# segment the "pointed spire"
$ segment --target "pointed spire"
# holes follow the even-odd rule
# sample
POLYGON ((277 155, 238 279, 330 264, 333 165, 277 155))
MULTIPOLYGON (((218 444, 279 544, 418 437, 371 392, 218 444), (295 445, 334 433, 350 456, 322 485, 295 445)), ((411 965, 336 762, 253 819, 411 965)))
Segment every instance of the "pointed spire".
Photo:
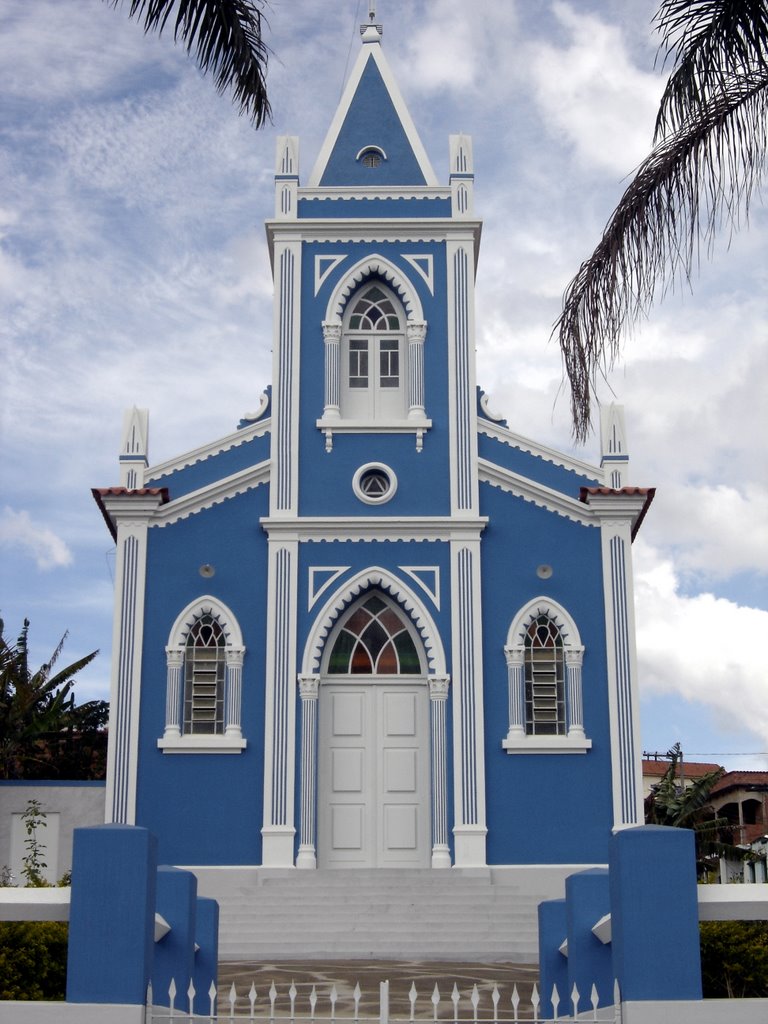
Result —
POLYGON ((121 475, 120 485, 132 489, 143 487, 144 472, 148 464, 148 410, 135 407, 125 411, 123 419, 123 427, 119 459, 121 475))

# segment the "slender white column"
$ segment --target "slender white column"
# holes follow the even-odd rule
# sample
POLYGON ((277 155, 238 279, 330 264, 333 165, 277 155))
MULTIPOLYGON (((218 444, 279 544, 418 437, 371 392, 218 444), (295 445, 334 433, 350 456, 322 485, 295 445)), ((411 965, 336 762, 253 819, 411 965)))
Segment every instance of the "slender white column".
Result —
POLYGON ((242 738, 241 723, 242 671, 244 652, 244 647, 226 647, 226 675, 225 698, 225 735, 242 738))
POLYGON ((317 712, 320 676, 298 676, 302 718, 301 747, 301 779, 299 847, 296 864, 297 869, 316 869, 316 803, 317 781, 317 712))
POLYGON ((525 737, 526 733, 525 722, 525 684, 524 669, 525 649, 521 647, 511 647, 507 646, 504 648, 508 672, 509 725, 507 738, 511 740, 525 737))
POLYGON ((325 346, 325 388, 323 420, 338 420, 340 416, 340 355, 341 323, 324 321, 322 326, 325 346))
POLYGON ((565 647, 565 653, 567 696, 567 733, 569 737, 581 738, 585 737, 583 721, 582 680, 582 667, 584 647, 565 647))
POLYGON ((181 688, 185 654, 184 648, 176 648, 166 647, 167 669, 166 705, 164 738, 175 738, 181 736, 181 711, 182 703, 181 688))
POLYGON ((431 741, 432 803, 432 856, 431 863, 433 868, 444 868, 452 866, 448 841, 446 739, 446 708, 450 680, 448 676, 429 678, 431 741))
POLYGON ((423 321, 407 321, 406 330, 409 350, 408 357, 408 388, 409 402, 408 419, 425 419, 424 390, 424 342, 426 337, 427 323, 423 321))

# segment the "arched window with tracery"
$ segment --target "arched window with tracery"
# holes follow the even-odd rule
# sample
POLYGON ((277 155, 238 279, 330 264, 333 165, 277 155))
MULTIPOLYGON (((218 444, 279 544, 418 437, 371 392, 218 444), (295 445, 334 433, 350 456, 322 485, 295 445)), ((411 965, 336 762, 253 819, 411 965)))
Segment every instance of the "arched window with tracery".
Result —
POLYGON ((519 611, 510 626, 504 650, 508 673, 509 728, 501 745, 510 753, 583 753, 591 748, 591 741, 586 736, 584 728, 582 686, 582 668, 584 651, 575 623, 564 609, 549 599, 541 597, 531 602, 519 611))
POLYGON ((159 748, 171 752, 237 752, 245 747, 241 726, 242 669, 244 653, 240 629, 230 610, 214 599, 206 598, 192 604, 178 617, 172 629, 166 649, 167 670, 165 724, 163 736, 158 741, 159 748))
POLYGON ((418 675, 423 671, 418 651, 409 627, 400 609, 387 602, 376 592, 366 597, 354 607, 343 622, 335 637, 327 663, 327 674, 341 675, 418 675))
POLYGON ((369 421, 404 418, 406 413, 406 390, 405 315, 400 303, 392 293, 377 282, 363 287, 350 301, 345 318, 342 345, 341 416, 346 419, 369 421))

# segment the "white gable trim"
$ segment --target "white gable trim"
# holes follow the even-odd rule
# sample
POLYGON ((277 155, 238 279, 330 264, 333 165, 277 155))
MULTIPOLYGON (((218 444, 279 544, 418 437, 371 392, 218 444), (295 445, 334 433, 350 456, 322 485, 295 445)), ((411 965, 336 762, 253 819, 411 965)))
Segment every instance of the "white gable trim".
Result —
POLYGON ((582 525, 595 527, 600 525, 600 520, 584 503, 506 469, 482 459, 478 459, 478 482, 489 484, 582 525))
POLYGON ((387 61, 378 42, 373 42, 362 46, 355 64, 309 179, 309 188, 319 187, 322 176, 334 147, 369 59, 374 60, 381 75, 428 187, 438 187, 438 181, 387 61))
POLYGON ((173 459, 149 467, 145 472, 145 480, 153 480, 165 476, 245 443, 256 437, 265 435, 271 431, 271 419, 257 421, 244 428, 235 431, 223 437, 185 453, 173 459))
POLYGON ((266 460, 253 466, 185 495, 162 506, 149 525, 153 527, 161 527, 171 524, 261 485, 269 484, 271 461, 266 460))
POLYGON ((572 471, 589 477, 598 481, 603 481, 604 474, 603 470, 595 465, 570 456, 518 434, 496 423, 492 423, 479 416, 478 421, 478 431, 513 448, 516 448, 572 471))

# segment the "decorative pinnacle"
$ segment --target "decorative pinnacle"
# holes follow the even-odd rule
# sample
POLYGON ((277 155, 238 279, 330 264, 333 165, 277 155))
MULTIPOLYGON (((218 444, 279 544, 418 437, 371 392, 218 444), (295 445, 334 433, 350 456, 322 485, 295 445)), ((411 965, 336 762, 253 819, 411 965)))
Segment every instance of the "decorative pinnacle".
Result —
POLYGON ((369 0, 369 12, 368 10, 369 23, 362 24, 360 27, 360 32, 363 37, 363 42, 370 42, 379 41, 384 32, 381 24, 376 24, 376 0, 369 0))

